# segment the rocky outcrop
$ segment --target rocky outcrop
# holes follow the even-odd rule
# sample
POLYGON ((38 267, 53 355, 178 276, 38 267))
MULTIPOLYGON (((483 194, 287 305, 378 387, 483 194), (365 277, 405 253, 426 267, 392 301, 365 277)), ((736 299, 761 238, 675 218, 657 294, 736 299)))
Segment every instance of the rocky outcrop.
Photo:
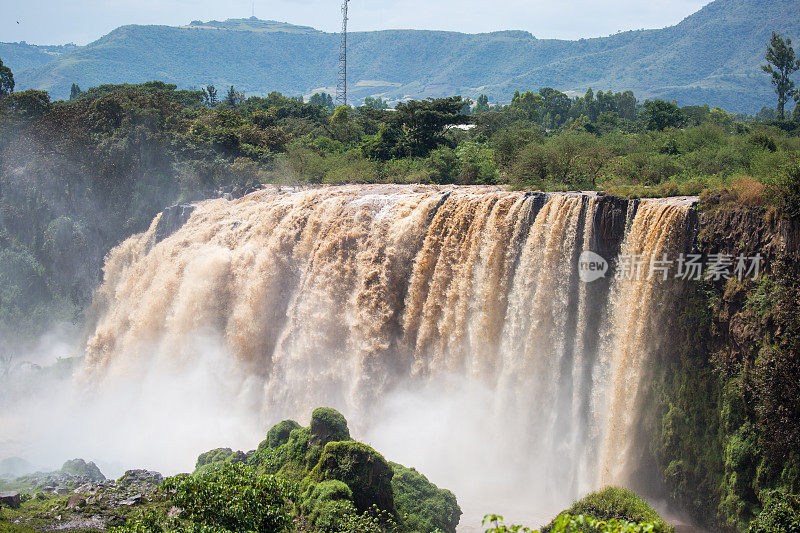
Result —
POLYGON ((0 507, 8 507, 14 509, 19 508, 21 504, 21 498, 19 492, 13 491, 8 491, 4 492, 0 492, 0 507))
POLYGON ((69 474, 85 478, 92 482, 100 482, 105 481, 106 478, 94 462, 87 462, 82 459, 74 459, 65 462, 61 469, 61 473, 69 474))
POLYGON ((191 204, 178 204, 166 208, 162 213, 155 232, 155 243, 159 242, 170 236, 183 226, 188 220, 196 207, 191 204))

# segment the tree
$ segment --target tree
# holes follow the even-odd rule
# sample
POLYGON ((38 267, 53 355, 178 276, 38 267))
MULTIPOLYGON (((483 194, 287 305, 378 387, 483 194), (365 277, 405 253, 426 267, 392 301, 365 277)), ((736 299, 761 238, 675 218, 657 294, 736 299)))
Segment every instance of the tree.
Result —
POLYGON ((217 91, 214 85, 210 85, 203 89, 203 95, 205 99, 206 103, 209 107, 213 107, 217 105, 218 102, 217 97, 217 91))
POLYGON ((375 109, 379 110, 388 109, 389 105, 387 101, 379 97, 378 98, 366 97, 364 101, 364 106, 370 109, 375 109))
POLYGON ((311 96, 308 103, 311 105, 317 105, 321 107, 326 108, 332 111, 336 108, 333 101, 333 97, 329 94, 323 92, 321 93, 316 93, 311 96))
POLYGON ((762 70, 771 75, 778 101, 777 109, 780 120, 784 120, 785 116, 784 108, 787 101, 797 93, 793 82, 789 77, 800 68, 800 60, 795 59, 795 54, 791 44, 791 39, 784 39, 780 34, 773 32, 765 57, 768 63, 762 66, 762 70))
POLYGON ((237 92, 234 86, 231 86, 227 94, 224 102, 232 107, 235 107, 245 101, 245 96, 244 92, 237 92))
POLYGON ((475 107, 473 111, 475 114, 484 112, 489 111, 488 96, 482 93, 478 98, 475 107))
POLYGON ((15 85, 14 77, 11 69, 3 64, 2 59, 0 59, 0 96, 10 95, 13 92, 15 85))
POLYGON ((683 126, 686 120, 685 113, 673 102, 667 102, 659 99, 651 101, 647 100, 644 104, 644 112, 643 117, 645 121, 647 129, 661 131, 668 127, 674 127, 678 128, 683 126))
POLYGON ((422 100, 413 100, 397 104, 395 113, 387 113, 404 133, 405 151, 407 155, 416 156, 425 156, 433 149, 443 142, 443 134, 447 126, 468 123, 468 117, 460 114, 464 101, 461 96, 445 98, 422 100))
POLYGON ((75 83, 73 83, 71 87, 70 94, 70 100, 74 100, 79 97, 82 91, 81 90, 79 86, 75 83))

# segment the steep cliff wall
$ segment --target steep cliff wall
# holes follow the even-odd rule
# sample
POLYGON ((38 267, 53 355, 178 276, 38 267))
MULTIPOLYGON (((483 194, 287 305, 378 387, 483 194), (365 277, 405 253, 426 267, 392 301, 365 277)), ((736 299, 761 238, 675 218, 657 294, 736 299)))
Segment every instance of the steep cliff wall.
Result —
POLYGON ((743 530, 760 507, 766 490, 781 489, 796 493, 800 487, 800 342, 798 273, 800 269, 800 225, 797 220, 779 218, 772 209, 706 205, 699 210, 692 252, 702 254, 706 262, 716 254, 729 254, 735 266, 737 256, 762 257, 761 272, 754 277, 696 281, 689 285, 677 316, 674 348, 667 357, 666 371, 657 384, 655 398, 659 413, 654 417, 651 447, 662 475, 674 497, 707 524, 743 530))

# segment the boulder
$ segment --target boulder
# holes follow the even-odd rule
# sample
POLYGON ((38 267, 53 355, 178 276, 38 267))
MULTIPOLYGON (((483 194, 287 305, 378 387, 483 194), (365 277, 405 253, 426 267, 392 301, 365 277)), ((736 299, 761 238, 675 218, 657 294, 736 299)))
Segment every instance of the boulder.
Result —
POLYGON ((86 461, 82 459, 74 459, 65 462, 61 469, 61 473, 77 476, 93 482, 103 482, 106 478, 102 473, 95 463, 86 461))
POLYGON ((21 500, 19 492, 13 491, 8 491, 4 492, 0 492, 0 507, 8 507, 14 509, 19 508, 21 504, 21 500))
POLYGON ((72 494, 68 499, 66 503, 65 508, 69 510, 76 509, 84 507, 87 503, 83 497, 78 494, 72 494))
POLYGON ((387 461, 377 452, 367 445, 352 440, 330 442, 324 448, 321 458, 310 474, 310 479, 315 482, 322 482, 328 480, 338 480, 346 484, 352 492, 353 502, 359 513, 363 513, 375 505, 382 510, 395 513, 395 506, 391 481, 394 473, 387 461))
POLYGON ((330 442, 348 441, 351 440, 347 423, 345 417, 335 409, 322 407, 315 409, 312 414, 310 429, 311 437, 310 441, 312 445, 323 446, 330 442))

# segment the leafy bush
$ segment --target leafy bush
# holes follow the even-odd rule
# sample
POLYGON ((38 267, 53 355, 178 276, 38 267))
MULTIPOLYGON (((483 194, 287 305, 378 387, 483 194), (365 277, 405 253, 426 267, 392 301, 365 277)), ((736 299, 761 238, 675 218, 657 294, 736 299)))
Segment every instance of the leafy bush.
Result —
POLYGON ((182 510, 179 518, 194 526, 207 526, 233 532, 255 531, 260 532, 280 532, 291 526, 293 503, 296 498, 295 488, 288 482, 276 476, 258 474, 252 467, 239 463, 223 465, 218 469, 197 476, 181 475, 165 480, 163 489, 172 494, 172 502, 182 510))
MULTIPOLYGON (((616 487, 608 487, 600 491, 592 493, 573 504, 569 509, 565 511, 546 527, 542 529, 543 533, 555 531, 555 527, 563 517, 563 515, 583 515, 601 521, 615 520, 620 522, 647 523, 657 527, 657 531, 672 532, 673 528, 667 524, 649 504, 632 491, 624 488, 616 487)), ((573 531, 569 529, 565 531, 573 531)))
POLYGON ((395 463, 391 463, 394 474, 391 482, 394 493, 395 502, 402 523, 409 531, 428 532, 441 531, 447 533, 454 533, 459 522, 461 514, 455 495, 448 490, 440 489, 413 468, 409 469, 395 463))
POLYGON ((750 523, 748 533, 800 533, 800 497, 780 491, 768 491, 763 496, 763 509, 754 520, 750 523))

